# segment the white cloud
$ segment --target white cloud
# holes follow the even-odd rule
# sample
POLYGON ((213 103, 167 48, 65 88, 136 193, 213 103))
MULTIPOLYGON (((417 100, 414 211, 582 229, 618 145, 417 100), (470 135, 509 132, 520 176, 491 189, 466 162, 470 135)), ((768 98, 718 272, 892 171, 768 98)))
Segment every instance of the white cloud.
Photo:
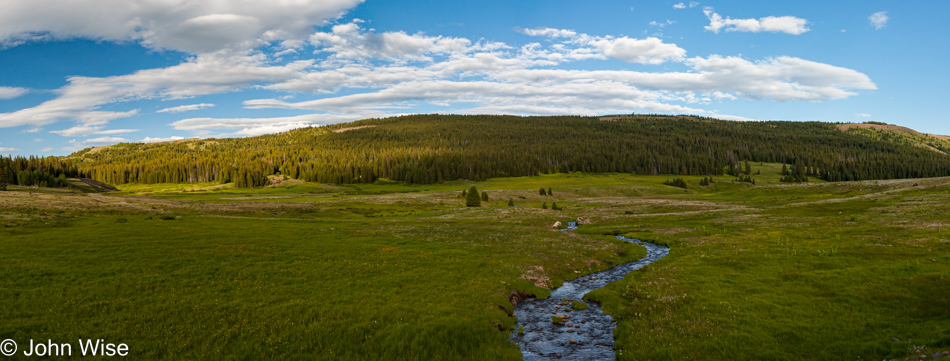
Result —
POLYGON ((0 152, 19 152, 20 150, 15 148, 5 147, 0 147, 0 152))
POLYGON ((334 57, 346 59, 365 59, 369 58, 388 59, 404 58, 424 60, 427 54, 441 54, 466 51, 471 44, 470 40, 462 38, 444 37, 439 36, 433 37, 420 34, 409 35, 403 32, 387 32, 381 33, 365 32, 359 25, 359 20, 349 23, 332 26, 331 32, 317 32, 309 37, 310 43, 324 52, 332 53, 334 57))
POLYGON ((199 56, 181 64, 166 68, 142 70, 128 75, 99 78, 83 77, 69 77, 67 85, 57 91, 58 97, 33 107, 9 113, 0 113, 0 128, 26 125, 41 126, 64 120, 75 120, 82 126, 104 126, 108 121, 135 115, 137 111, 125 112, 98 111, 99 106, 112 103, 154 98, 167 99, 177 99, 237 90, 259 82, 274 82, 298 77, 298 71, 311 65, 312 61, 293 62, 282 66, 268 66, 263 55, 253 56, 226 56, 220 55, 199 56))
POLYGON ((880 30, 886 26, 889 19, 886 11, 880 11, 882 12, 877 12, 873 14, 868 17, 869 20, 876 30, 880 30))
POLYGON ((40 150, 43 152, 50 152, 54 150, 54 148, 50 147, 45 147, 40 150))
POLYGON ((563 29, 545 28, 536 28, 528 29, 516 28, 515 30, 526 35, 533 36, 541 36, 553 38, 574 38, 577 34, 575 31, 563 29))
POLYGON ((193 118, 180 120, 170 124, 177 130, 184 130, 204 134, 209 134, 213 131, 222 131, 237 130, 232 133, 226 133, 218 136, 253 136, 283 132, 298 128, 309 127, 383 116, 391 114, 374 111, 359 110, 354 112, 331 114, 311 114, 288 117, 264 118, 193 118))
MULTIPOLYGON (((686 51, 675 44, 668 44, 657 38, 653 37, 642 39, 606 36, 602 37, 579 34, 570 30, 547 28, 536 28, 534 29, 517 29, 523 33, 534 36, 545 36, 555 38, 563 37, 570 38, 567 42, 560 44, 560 48, 554 50, 565 49, 564 45, 581 46, 573 50, 568 58, 563 58, 568 54, 562 51, 559 56, 555 55, 560 60, 578 60, 596 57, 595 53, 632 63, 651 64, 661 64, 668 61, 680 61, 684 59, 686 51)), ((675 22, 668 20, 662 23, 650 22, 655 26, 664 26, 675 22)), ((558 53, 547 53, 553 55, 558 53)))
POLYGON ((134 110, 126 112, 118 112, 96 111, 91 110, 89 111, 83 111, 75 114, 75 118, 79 121, 78 125, 63 130, 53 131, 49 133, 57 134, 66 137, 84 136, 93 134, 102 135, 109 135, 129 133, 139 131, 136 129, 115 129, 107 130, 103 129, 108 122, 115 119, 130 117, 138 114, 138 110, 134 110))
POLYGON ((149 143, 166 142, 180 140, 185 139, 184 137, 178 136, 170 136, 172 137, 164 138, 159 138, 147 137, 139 141, 139 142, 144 143, 149 143))
POLYGON ((732 31, 743 32, 751 32, 756 33, 765 31, 770 32, 780 32, 795 35, 799 35, 810 30, 807 26, 808 21, 804 19, 791 16, 782 16, 778 17, 772 16, 765 17, 758 19, 732 19, 728 17, 724 19, 710 7, 705 7, 704 12, 711 23, 704 29, 717 33, 724 28, 728 32, 732 31))
MULTIPOLYGON (((876 87, 865 74, 853 70, 791 57, 781 57, 752 60, 731 56, 686 57, 686 50, 655 37, 639 38, 588 35, 570 30, 549 28, 519 29, 522 33, 547 39, 516 46, 505 43, 400 32, 376 32, 362 27, 363 22, 356 20, 313 33, 308 42, 283 40, 268 51, 276 52, 291 49, 300 54, 317 53, 315 59, 285 63, 272 54, 226 51, 198 55, 179 65, 102 78, 71 77, 54 99, 33 107, 0 115, 0 127, 29 126, 38 127, 61 121, 76 122, 70 128, 53 132, 67 137, 102 136, 94 139, 70 142, 75 147, 129 140, 112 136, 136 131, 132 129, 107 129, 110 121, 137 115, 137 111, 110 111, 108 105, 150 99, 168 100, 189 98, 250 88, 296 93, 292 96, 279 93, 270 98, 244 101, 245 108, 282 108, 308 110, 317 113, 287 117, 257 118, 251 116, 239 118, 194 117, 171 122, 172 128, 201 136, 259 135, 309 126, 408 113, 421 106, 437 105, 452 113, 563 114, 592 115, 638 111, 715 116, 732 119, 749 119, 701 108, 706 104, 743 98, 779 101, 822 101, 845 98, 876 87), (607 60, 611 58, 638 64, 662 64, 676 61, 679 71, 581 70, 558 69, 561 64, 579 61, 607 60)), ((198 103, 159 110, 170 114, 209 107, 211 103, 198 103)), ((212 17, 195 20, 196 24, 249 21, 239 17, 212 17)), ((146 137, 143 141, 161 141, 174 139, 146 137)))
POLYGON ((119 129, 103 130, 103 126, 83 124, 62 130, 49 132, 66 137, 84 136, 93 135, 110 135, 130 133, 140 131, 137 129, 119 129))
POLYGON ((674 4, 673 7, 675 9, 685 9, 687 6, 683 3, 677 3, 679 4, 674 4))
POLYGON ((298 0, 264 1, 188 0, 109 0, 87 1, 37 0, 5 0, 0 17, 0 44, 11 46, 37 39, 87 38, 99 40, 121 42, 133 41, 155 49, 171 49, 194 53, 206 53, 226 49, 252 49, 266 42, 303 39, 312 32, 312 28, 338 16, 348 9, 360 4, 363 0, 298 0))
POLYGON ((23 95, 28 94, 29 90, 19 87, 10 87, 0 86, 0 100, 14 99, 23 95))
POLYGON ((79 142, 72 140, 69 142, 78 145, 107 145, 131 142, 125 138, 115 137, 100 137, 98 138, 86 139, 86 140, 79 142))
POLYGON ((196 104, 178 106, 174 107, 166 108, 156 111, 156 113, 179 113, 183 112, 199 110, 207 108, 214 107, 216 104, 204 103, 196 104))
POLYGON ((856 113, 855 116, 860 117, 865 117, 865 118, 873 116, 871 114, 863 113, 856 113))
POLYGON ((619 38, 603 38, 590 42, 601 52, 607 56, 632 63, 651 64, 660 64, 669 61, 679 61, 683 59, 686 53, 684 49, 680 48, 674 44, 668 44, 657 38, 653 37, 649 37, 645 39, 636 39, 625 37, 619 38))

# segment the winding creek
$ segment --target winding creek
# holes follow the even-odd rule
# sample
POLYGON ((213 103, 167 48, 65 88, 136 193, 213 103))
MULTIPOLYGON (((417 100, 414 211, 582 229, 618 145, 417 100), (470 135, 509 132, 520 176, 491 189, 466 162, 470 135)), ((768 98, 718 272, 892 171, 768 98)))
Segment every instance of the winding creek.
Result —
MULTIPOLYGON (((514 313, 518 318, 518 324, 510 339, 519 345, 526 361, 551 359, 564 360, 615 360, 613 331, 616 326, 610 315, 604 314, 599 304, 582 300, 583 296, 590 291, 601 288, 612 282, 623 279, 625 275, 657 260, 669 254, 669 248, 617 235, 618 239, 639 244, 648 250, 647 256, 639 260, 619 265, 609 269, 584 276, 570 282, 566 282, 551 293, 551 297, 547 299, 527 299, 514 306, 514 313), (583 302, 590 307, 585 310, 571 310, 569 302, 565 302, 561 299, 571 299, 583 302), (552 316, 567 316, 560 325, 552 322, 552 316), (520 335, 517 330, 517 326, 523 326, 524 334, 520 335)), ((576 222, 570 222, 567 230, 577 229, 576 222)))

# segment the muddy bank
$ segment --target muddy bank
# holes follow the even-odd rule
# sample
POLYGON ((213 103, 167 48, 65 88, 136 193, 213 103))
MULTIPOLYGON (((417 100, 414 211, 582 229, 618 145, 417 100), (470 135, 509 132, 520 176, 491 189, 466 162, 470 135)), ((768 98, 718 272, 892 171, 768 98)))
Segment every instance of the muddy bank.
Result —
MULTIPOLYGON (((645 247, 648 252, 647 256, 640 260, 616 266, 610 269, 587 275, 566 283, 552 292, 551 297, 547 299, 527 299, 517 304, 514 309, 514 313, 518 318, 518 324, 510 339, 519 345, 526 360, 615 360, 613 348, 614 339, 612 331, 617 326, 610 316, 603 313, 599 304, 582 300, 583 295, 591 291, 603 287, 607 284, 621 279, 627 274, 668 255, 669 251, 668 247, 655 245, 617 235, 618 239, 639 244, 645 247), (552 321, 552 316, 563 317, 558 325, 552 321), (517 327, 523 327, 523 335, 519 333, 517 327), (581 302, 589 308, 585 309, 576 302, 581 302), (571 299, 574 305, 579 307, 573 309, 571 299)), ((569 229, 576 229, 576 222, 571 222, 569 229)))

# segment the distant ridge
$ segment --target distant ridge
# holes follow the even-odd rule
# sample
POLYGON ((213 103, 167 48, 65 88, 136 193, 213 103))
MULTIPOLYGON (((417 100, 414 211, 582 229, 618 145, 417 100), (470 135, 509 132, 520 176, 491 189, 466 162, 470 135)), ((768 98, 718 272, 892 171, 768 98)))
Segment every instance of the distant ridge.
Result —
POLYGON ((642 115, 617 115, 598 117, 562 116, 543 117, 429 114, 365 120, 248 138, 183 140, 163 143, 125 143, 92 151, 88 149, 70 155, 71 162, 83 176, 110 184, 147 183, 233 182, 238 187, 266 186, 267 176, 279 174, 302 180, 325 183, 371 183, 381 179, 418 183, 435 183, 459 179, 483 180, 488 178, 574 172, 701 175, 719 175, 739 166, 742 161, 786 163, 802 175, 833 181, 950 176, 950 145, 918 143, 866 126, 843 127, 832 123, 767 121, 739 122, 692 116, 642 115))

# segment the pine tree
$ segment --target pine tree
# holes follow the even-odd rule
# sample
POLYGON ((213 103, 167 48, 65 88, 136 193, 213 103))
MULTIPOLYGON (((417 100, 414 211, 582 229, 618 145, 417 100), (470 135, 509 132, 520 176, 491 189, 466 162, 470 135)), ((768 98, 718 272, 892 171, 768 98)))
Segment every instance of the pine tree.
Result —
POLYGON ((5 168, 1 162, 0 164, 0 191, 7 191, 6 182, 5 168))
POLYGON ((542 205, 542 209, 548 209, 547 203, 545 202, 543 202, 542 205))
POLYGON ((546 192, 544 188, 542 188, 544 187, 540 188, 539 193, 541 196, 545 196, 546 194, 546 192))
POLYGON ((461 198, 465 198, 467 197, 467 193, 466 190, 463 189, 461 193, 460 199, 461 198))
POLYGON ((747 175, 751 175, 751 168, 750 164, 748 160, 746 160, 744 166, 745 164, 745 172, 747 175))
POLYGON ((556 202, 552 202, 552 204, 551 209, 555 210, 559 210, 561 209, 557 206, 556 202))
POLYGON ((514 207, 515 203, 514 205, 513 199, 509 198, 508 202, 508 206, 510 207, 514 207))
POLYGON ((479 197, 479 193, 474 185, 467 191, 466 202, 466 206, 471 207, 481 207, 481 201, 479 197))
POLYGON ((549 195, 553 195, 553 193, 551 187, 549 187, 547 191, 548 196, 549 195))
POLYGON ((487 191, 483 191, 481 195, 481 201, 487 202, 489 201, 489 197, 488 196, 487 191))

